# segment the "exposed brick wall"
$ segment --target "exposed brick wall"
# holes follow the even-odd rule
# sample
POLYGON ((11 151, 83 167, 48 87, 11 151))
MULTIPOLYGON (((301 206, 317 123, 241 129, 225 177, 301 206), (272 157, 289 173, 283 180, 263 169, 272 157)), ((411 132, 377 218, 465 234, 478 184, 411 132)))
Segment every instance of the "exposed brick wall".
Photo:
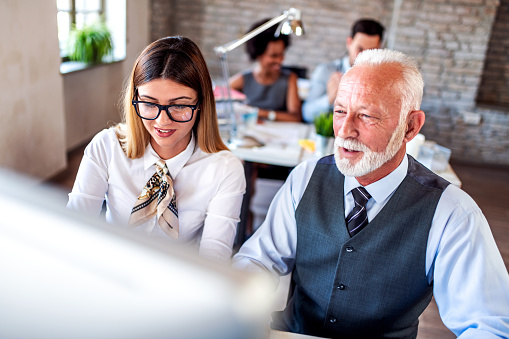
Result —
POLYGON ((476 111, 482 115, 482 124, 479 126, 472 126, 464 124, 462 120, 458 117, 453 118, 454 126, 453 136, 458 136, 451 141, 453 153, 461 154, 461 159, 471 162, 481 162, 493 164, 503 164, 507 165, 509 162, 508 155, 509 143, 509 133, 508 129, 509 123, 509 114, 497 110, 485 108, 477 108, 476 111))
POLYGON ((476 97, 479 90, 483 73, 487 50, 499 1, 487 0, 404 0, 401 9, 394 48, 415 57, 420 63, 425 83, 425 89, 422 108, 426 113, 426 122, 422 131, 428 139, 432 139, 443 145, 452 149, 452 157, 467 161, 505 164, 509 164, 509 148, 506 141, 509 140, 509 125, 502 124, 509 120, 507 113, 502 112, 483 110, 477 107, 476 97), (464 123, 462 111, 476 112, 482 116, 481 124, 473 126, 464 123))
POLYGON ((501 0, 492 32, 487 55, 485 67, 478 96, 478 102, 491 105, 509 107, 509 0, 501 0))
POLYGON ((401 9, 396 40, 394 48, 413 56, 420 62, 424 80, 426 85, 424 99, 426 106, 459 110, 464 109, 471 110, 475 105, 475 99, 480 78, 482 74, 486 51, 496 6, 496 2, 489 0, 461 0, 449 1, 427 0, 405 0, 401 9))
MULTIPOLYGON (((242 36, 255 21, 265 18, 271 18, 292 7, 301 9, 306 33, 303 37, 292 37, 292 44, 287 52, 285 63, 307 67, 310 73, 318 63, 328 61, 343 56, 346 52, 345 42, 353 22, 360 17, 373 17, 379 20, 385 25, 389 24, 392 12, 392 1, 373 2, 369 1, 305 0, 283 1, 266 0, 250 1, 218 0, 173 0, 174 8, 172 19, 176 22, 172 30, 158 31, 158 36, 173 34, 185 35, 194 40, 200 47, 208 63, 212 76, 218 79, 221 75, 219 59, 214 52, 214 47, 224 44, 242 36)), ((228 54, 229 69, 231 74, 248 68, 250 63, 245 52, 245 44, 228 54)), ((163 0, 152 0, 153 3, 167 2, 163 0)), ((154 12, 154 18, 162 15, 154 12)), ((153 20, 160 22, 158 18, 153 20)))
POLYGON ((171 33, 174 29, 174 0, 151 0, 150 5, 152 16, 151 15, 150 36, 152 42, 158 39, 173 34, 171 33))
MULTIPOLYGON (((305 0, 283 1, 266 0, 250 1, 220 0, 172 0, 169 15, 164 14, 166 20, 171 20, 172 24, 153 36, 179 34, 188 36, 199 45, 207 61, 213 78, 220 82, 221 76, 219 59, 214 52, 214 47, 242 36, 253 22, 260 19, 273 17, 292 6, 301 10, 307 35, 300 37, 292 37, 292 45, 286 55, 285 64, 307 67, 310 74, 318 63, 341 57, 346 53, 345 41, 353 22, 360 17, 372 17, 384 24, 388 34, 395 33, 394 48, 413 56, 419 61, 425 81, 423 109, 428 116, 423 131, 426 137, 452 149, 452 157, 461 160, 502 164, 509 164, 509 113, 478 108, 476 102, 486 61, 486 54, 490 40, 497 36, 505 41, 504 57, 509 58, 507 39, 508 22, 506 10, 506 0, 498 13, 503 18, 501 27, 498 22, 493 26, 499 4, 498 0, 403 0, 395 27, 391 31, 391 22, 395 1, 369 1, 305 0), (462 117, 461 111, 475 111, 482 115, 481 125, 466 125, 462 117), (504 28, 504 34, 496 33, 504 28)), ((251 66, 243 46, 228 54, 230 75, 251 66)), ((509 72, 509 60, 494 56, 505 72, 509 72)), ((153 11, 153 20, 157 22, 162 13, 153 11)), ((158 2, 169 3, 162 0, 152 0, 153 6, 158 2)), ((496 70, 498 76, 502 71, 496 70)))

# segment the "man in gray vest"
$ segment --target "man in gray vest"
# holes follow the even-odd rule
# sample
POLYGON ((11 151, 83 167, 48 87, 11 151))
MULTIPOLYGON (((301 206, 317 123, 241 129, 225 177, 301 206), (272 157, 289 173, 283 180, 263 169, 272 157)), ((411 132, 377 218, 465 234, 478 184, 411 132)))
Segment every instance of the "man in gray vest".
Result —
POLYGON ((509 277, 486 220, 479 208, 465 192, 436 175, 406 154, 405 145, 419 133, 426 116, 420 109, 423 90, 422 77, 414 60, 399 52, 387 50, 368 50, 358 55, 354 67, 342 77, 334 104, 335 155, 308 161, 295 168, 272 202, 265 221, 234 258, 234 267, 247 270, 265 270, 276 275, 292 274, 292 294, 284 311, 274 315, 272 328, 280 330, 323 337, 344 338, 416 338, 419 316, 426 308, 434 294, 444 324, 460 338, 509 338, 509 277))

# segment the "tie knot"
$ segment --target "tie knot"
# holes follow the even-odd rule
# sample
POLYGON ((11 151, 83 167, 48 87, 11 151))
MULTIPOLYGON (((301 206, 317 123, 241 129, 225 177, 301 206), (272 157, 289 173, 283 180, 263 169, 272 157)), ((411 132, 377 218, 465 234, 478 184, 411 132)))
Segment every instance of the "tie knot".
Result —
POLYGON ((157 171, 163 173, 161 174, 166 174, 168 173, 168 169, 164 160, 161 159, 156 162, 156 169, 157 171))
POLYGON ((360 205, 363 206, 365 206, 367 202, 371 197, 371 196, 364 187, 359 187, 352 189, 352 191, 351 191, 355 202, 360 205))

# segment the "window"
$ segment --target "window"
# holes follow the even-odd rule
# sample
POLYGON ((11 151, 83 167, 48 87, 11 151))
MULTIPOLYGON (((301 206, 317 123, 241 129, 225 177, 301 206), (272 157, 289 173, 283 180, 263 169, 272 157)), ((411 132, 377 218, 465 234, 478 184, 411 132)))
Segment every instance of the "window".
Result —
POLYGON ((104 12, 104 0, 57 0, 57 9, 58 35, 59 39, 60 53, 62 57, 67 57, 67 50, 66 50, 70 32, 73 27, 81 28, 84 26, 100 19, 104 12))
POLYGON ((111 61, 117 61, 125 59, 126 53, 126 0, 56 0, 57 6, 58 39, 59 39, 60 54, 62 58, 61 73, 67 73, 76 70, 86 68, 86 65, 78 65, 67 61, 67 48, 69 37, 71 30, 74 26, 80 28, 95 21, 100 19, 104 20, 111 32, 113 43, 113 55, 111 61))

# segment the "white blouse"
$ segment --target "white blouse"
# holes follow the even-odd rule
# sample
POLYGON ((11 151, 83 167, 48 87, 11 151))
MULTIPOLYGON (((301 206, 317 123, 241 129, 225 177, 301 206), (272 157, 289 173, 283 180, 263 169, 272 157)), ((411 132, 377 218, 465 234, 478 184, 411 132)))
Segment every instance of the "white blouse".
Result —
MULTIPOLYGON (((192 135, 190 143, 184 151, 171 159, 165 161, 173 180, 179 216, 179 237, 177 241, 199 247, 199 254, 213 259, 226 260, 230 259, 246 183, 242 163, 229 150, 216 153, 207 153, 201 150, 192 135)), ((143 187, 155 172, 155 162, 160 158, 149 143, 143 157, 136 159, 129 159, 123 151, 112 127, 97 134, 86 148, 77 175, 72 191, 69 195, 68 208, 99 215, 106 199, 106 222, 127 227, 131 211, 143 187)), ((134 229, 150 236, 160 237, 173 241, 158 225, 155 217, 134 229)))

